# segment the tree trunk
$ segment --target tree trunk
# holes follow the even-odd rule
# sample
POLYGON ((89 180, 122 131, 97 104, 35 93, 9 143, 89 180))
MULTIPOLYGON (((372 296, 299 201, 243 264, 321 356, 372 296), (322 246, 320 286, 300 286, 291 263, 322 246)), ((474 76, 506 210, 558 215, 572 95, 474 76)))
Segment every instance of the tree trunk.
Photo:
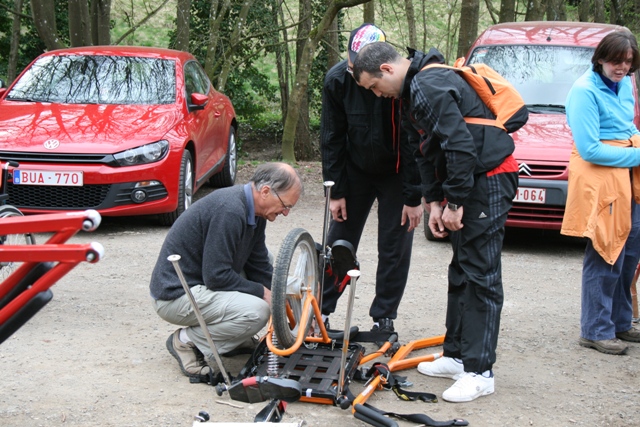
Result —
POLYGON ((623 8, 623 0, 611 0, 610 17, 610 23, 618 25, 625 25, 624 19, 623 8))
POLYGON ((409 46, 415 48, 417 44, 416 26, 414 9, 413 0, 405 0, 405 8, 407 19, 407 24, 409 35, 409 46))
MULTIPOLYGON (((340 46, 339 39, 339 29, 338 25, 339 19, 338 14, 332 22, 324 38, 324 41, 327 47, 327 65, 326 69, 328 70, 331 68, 341 60, 340 46)), ((327 0, 327 4, 330 3, 331 0, 327 0)))
POLYGON ((578 5, 578 17, 580 22, 589 22, 590 20, 590 0, 580 0, 579 4, 578 5))
POLYGON ((501 3, 499 17, 499 23, 514 22, 515 20, 515 0, 501 0, 501 3))
POLYGON ((544 9, 543 4, 541 0, 527 0, 527 10, 525 16, 525 21, 539 21, 543 19, 544 15, 544 9))
POLYGON ((68 0, 69 37, 71 47, 85 46, 92 45, 91 37, 90 36, 91 32, 89 16, 89 6, 86 0, 68 0))
POLYGON ((191 0, 177 0, 176 23, 176 39, 174 47, 175 49, 183 51, 189 51, 190 23, 190 14, 191 0))
MULTIPOLYGON (((294 145, 294 150, 296 158, 302 160, 307 160, 313 157, 313 149, 311 142, 309 124, 309 102, 307 90, 300 96, 298 111, 299 116, 294 145)), ((299 0, 299 11, 300 21, 298 25, 298 36, 296 44, 296 60, 297 70, 300 66, 304 46, 307 42, 312 25, 312 6, 310 0, 299 0)))
POLYGON ((8 80, 7 85, 11 83, 17 75, 17 64, 18 58, 20 37, 21 17, 19 13, 22 11, 22 7, 23 3, 22 0, 14 0, 14 8, 17 13, 13 14, 12 31, 11 33, 10 48, 8 63, 7 76, 8 80))
POLYGON ((218 0, 214 0, 210 9, 209 26, 210 37, 209 37, 207 53, 205 60, 204 68, 210 79, 214 76, 215 67, 214 66, 217 55, 216 51, 219 35, 219 28, 225 17, 230 6, 230 0, 224 0, 220 7, 218 0))
POLYGON ((217 89, 222 92, 225 90, 226 84, 231 68, 233 65, 233 57, 239 45, 239 41, 246 25, 246 20, 253 2, 253 0, 245 0, 242 5, 237 21, 233 25, 233 31, 229 41, 230 45, 224 54, 224 62, 222 66, 222 70, 218 77, 218 84, 217 89))
POLYGON ((366 0, 368 1, 364 2, 363 9, 363 22, 375 24, 375 5, 373 0, 366 0))
POLYGON ((111 0, 93 0, 91 3, 91 31, 92 41, 94 45, 111 45, 110 32, 110 22, 111 0))
POLYGON ((288 109, 283 131, 282 150, 283 161, 291 163, 295 163, 294 143, 299 116, 298 110, 302 97, 306 96, 311 64, 318 44, 324 35, 339 11, 343 8, 362 4, 367 0, 333 0, 330 4, 317 27, 312 30, 308 39, 304 46, 298 68, 296 73, 295 80, 288 106, 288 109))
POLYGON ((605 9, 603 0, 594 0, 594 22, 599 23, 605 23, 606 21, 605 9))
POLYGON ((289 47, 289 41, 287 28, 285 24, 285 20, 283 8, 282 9, 283 0, 275 0, 279 3, 276 12, 279 18, 275 21, 280 23, 282 30, 282 43, 278 43, 277 51, 279 54, 277 58, 279 83, 280 87, 281 101, 282 123, 284 125, 286 118, 290 96, 290 82, 292 73, 289 47))
POLYGON ((546 13, 547 17, 547 21, 566 21, 566 12, 564 0, 547 0, 547 9, 546 13))
POLYGON ((465 56, 467 52, 477 37, 478 33, 479 5, 479 0, 462 0, 460 16, 460 28, 458 42, 457 58, 465 56))
POLYGON ((53 0, 31 0, 31 7, 34 24, 40 38, 43 42, 47 50, 53 50, 65 47, 60 41, 59 34, 58 36, 55 15, 55 8, 53 0))

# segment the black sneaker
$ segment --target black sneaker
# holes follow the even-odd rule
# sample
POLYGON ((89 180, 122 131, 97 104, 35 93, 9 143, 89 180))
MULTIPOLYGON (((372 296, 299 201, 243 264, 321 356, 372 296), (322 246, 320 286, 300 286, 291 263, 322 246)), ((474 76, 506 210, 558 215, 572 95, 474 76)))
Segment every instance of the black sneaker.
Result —
MULTIPOLYGON (((380 318, 378 319, 374 319, 374 324, 371 329, 371 332, 374 332, 382 334, 390 334, 396 331, 394 330, 393 320, 388 318, 380 318)), ((376 341, 374 342, 376 346, 381 347, 383 346, 388 338, 384 341, 376 341)))
POLYGON ((374 319, 374 324, 371 329, 371 332, 378 332, 391 333, 395 332, 393 320, 389 318, 381 318, 377 319, 374 319))

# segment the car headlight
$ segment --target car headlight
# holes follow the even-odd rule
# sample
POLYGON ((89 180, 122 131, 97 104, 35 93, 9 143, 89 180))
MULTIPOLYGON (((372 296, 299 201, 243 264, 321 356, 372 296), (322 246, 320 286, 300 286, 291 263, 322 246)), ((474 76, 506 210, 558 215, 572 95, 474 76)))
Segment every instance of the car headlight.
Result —
POLYGON ((162 140, 153 143, 126 150, 113 155, 119 166, 128 166, 151 163, 155 162, 163 158, 168 151, 169 144, 167 140, 162 140))

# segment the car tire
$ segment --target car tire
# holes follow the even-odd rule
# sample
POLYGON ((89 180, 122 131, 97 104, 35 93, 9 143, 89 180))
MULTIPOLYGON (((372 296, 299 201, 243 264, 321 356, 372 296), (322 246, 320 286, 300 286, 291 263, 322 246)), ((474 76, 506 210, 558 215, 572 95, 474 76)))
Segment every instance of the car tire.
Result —
POLYGON ((448 239, 447 237, 443 238, 439 238, 433 235, 428 225, 429 219, 429 213, 425 208, 424 213, 424 234, 427 241, 439 241, 437 242, 445 241, 448 239))
POLYGON ((237 147, 235 135, 235 128, 231 127, 229 132, 228 147, 224 163, 223 169, 212 177, 210 178, 209 183, 212 187, 219 188, 232 186, 235 182, 237 171, 237 147))
POLYGON ((193 178, 194 170, 191 153, 187 150, 185 150, 182 156, 180 173, 179 177, 178 198, 178 202, 176 210, 160 215, 160 221, 162 225, 171 226, 183 212, 187 210, 191 205, 193 200, 194 186, 194 180, 193 178))

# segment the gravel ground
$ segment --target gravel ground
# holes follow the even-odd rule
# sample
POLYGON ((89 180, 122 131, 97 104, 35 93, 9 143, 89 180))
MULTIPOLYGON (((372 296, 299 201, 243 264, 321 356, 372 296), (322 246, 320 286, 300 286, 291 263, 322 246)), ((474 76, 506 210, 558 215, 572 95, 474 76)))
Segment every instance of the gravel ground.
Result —
MULTIPOLYGON (((148 290, 149 277, 167 230, 147 218, 104 218, 101 227, 93 233, 80 233, 71 240, 75 243, 97 241, 105 246, 106 257, 96 264, 80 264, 53 287, 54 299, 23 327, 0 346, 1 393, 0 398, 0 426, 192 426, 194 414, 207 410, 215 422, 251 422, 264 405, 232 402, 227 395, 218 397, 209 385, 190 384, 164 346, 175 327, 161 320, 152 310, 148 290)), ((400 413, 426 413, 438 421, 462 416, 473 426, 640 426, 640 344, 631 344, 627 356, 610 356, 579 347, 580 275, 584 243, 551 232, 508 230, 503 255, 505 298, 495 375, 496 393, 466 404, 406 402, 387 391, 378 391, 367 402, 385 410, 400 413)), ((425 241, 421 226, 414 239, 412 264, 408 286, 395 324, 401 343, 444 333, 447 265, 452 251, 447 243, 425 241)), ((312 162, 299 165, 306 184, 306 194, 287 218, 280 218, 267 226, 267 244, 276 254, 285 235, 296 226, 306 228, 317 241, 321 241, 324 204, 320 164, 312 162)), ((368 307, 373 294, 376 259, 376 217, 370 216, 358 254, 362 275, 358 283, 352 323, 369 329, 368 307)), ((289 405, 282 422, 304 422, 309 426, 365 426, 348 412, 332 406, 298 402, 289 405)), ((414 383, 413 390, 432 392, 439 396, 453 381, 425 377, 412 368, 399 372, 414 383)), ((237 374, 247 357, 225 358, 226 369, 237 374)), ((342 322, 347 301, 344 297, 331 321, 334 328, 342 322)), ((240 168, 238 182, 245 182, 252 172, 252 165, 240 168)), ((350 389, 357 394, 364 386, 354 381, 350 389)), ((417 355, 438 352, 440 348, 417 351, 417 355)), ((201 197, 212 189, 205 189, 197 194, 201 197)), ((401 426, 414 425, 399 420, 401 426)))

